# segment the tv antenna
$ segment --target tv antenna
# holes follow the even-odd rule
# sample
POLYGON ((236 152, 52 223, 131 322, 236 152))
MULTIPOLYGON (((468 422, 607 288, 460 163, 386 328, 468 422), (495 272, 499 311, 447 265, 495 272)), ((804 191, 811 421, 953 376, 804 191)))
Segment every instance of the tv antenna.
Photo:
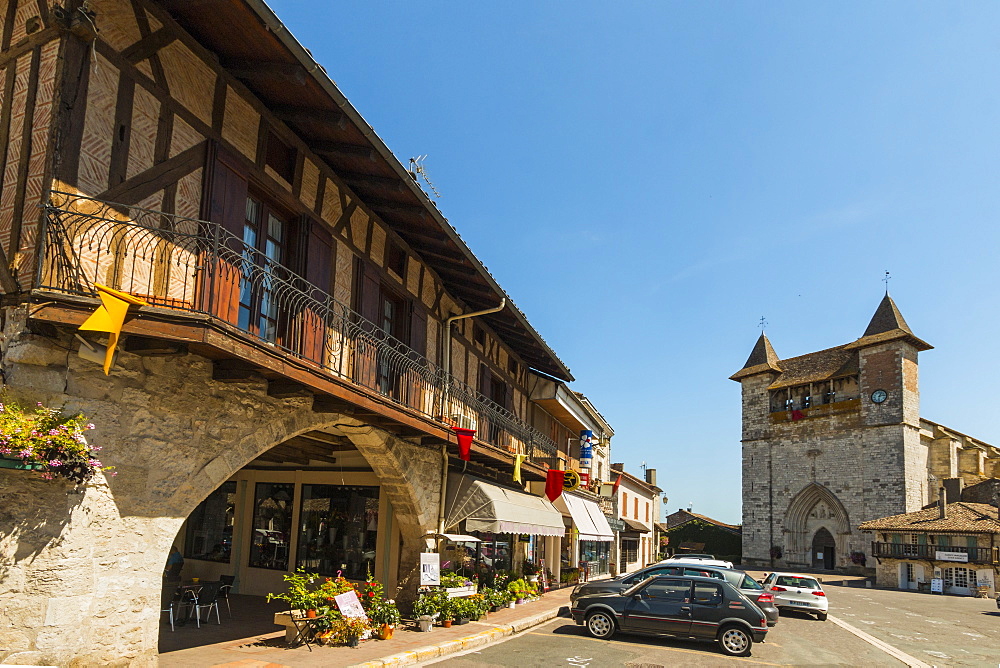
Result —
POLYGON ((425 154, 420 156, 410 158, 408 171, 412 179, 418 182, 423 181, 436 198, 440 198, 440 194, 430 179, 425 168, 424 162, 428 156, 425 154))

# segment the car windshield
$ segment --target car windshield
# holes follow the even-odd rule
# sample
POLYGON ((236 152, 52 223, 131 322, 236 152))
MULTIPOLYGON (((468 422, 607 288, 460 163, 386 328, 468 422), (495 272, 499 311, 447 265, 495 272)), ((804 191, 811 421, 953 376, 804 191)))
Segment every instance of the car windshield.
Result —
POLYGON ((779 586, 800 588, 817 590, 821 589, 819 583, 813 578, 798 576, 777 576, 775 584, 779 586))

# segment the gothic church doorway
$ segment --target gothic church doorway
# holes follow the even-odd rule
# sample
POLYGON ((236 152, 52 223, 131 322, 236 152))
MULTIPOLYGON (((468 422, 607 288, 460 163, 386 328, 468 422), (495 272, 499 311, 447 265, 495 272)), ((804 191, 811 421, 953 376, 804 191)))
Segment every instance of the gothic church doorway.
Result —
POLYGON ((832 570, 835 568, 835 542, 833 537, 825 527, 821 527, 814 535, 812 543, 812 567, 817 569, 832 570))

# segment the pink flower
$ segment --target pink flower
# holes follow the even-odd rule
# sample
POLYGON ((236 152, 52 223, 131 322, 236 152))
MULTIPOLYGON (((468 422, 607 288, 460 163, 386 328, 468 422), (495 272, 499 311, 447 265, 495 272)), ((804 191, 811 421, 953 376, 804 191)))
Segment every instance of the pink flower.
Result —
POLYGON ((62 465, 62 462, 59 460, 54 460, 56 459, 48 461, 48 465, 51 467, 58 467, 62 465))

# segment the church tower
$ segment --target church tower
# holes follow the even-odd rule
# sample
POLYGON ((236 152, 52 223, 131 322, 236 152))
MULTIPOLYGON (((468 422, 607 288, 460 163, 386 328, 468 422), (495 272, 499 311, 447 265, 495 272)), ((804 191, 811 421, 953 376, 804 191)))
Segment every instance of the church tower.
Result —
POLYGON ((746 363, 731 379, 742 383, 743 501, 743 563, 762 566, 839 569, 851 566, 851 553, 867 552, 866 541, 856 527, 863 521, 919 509, 926 501, 926 450, 921 448, 917 353, 932 348, 913 334, 891 297, 886 293, 863 335, 852 343, 781 361, 766 336, 762 333, 746 363))

